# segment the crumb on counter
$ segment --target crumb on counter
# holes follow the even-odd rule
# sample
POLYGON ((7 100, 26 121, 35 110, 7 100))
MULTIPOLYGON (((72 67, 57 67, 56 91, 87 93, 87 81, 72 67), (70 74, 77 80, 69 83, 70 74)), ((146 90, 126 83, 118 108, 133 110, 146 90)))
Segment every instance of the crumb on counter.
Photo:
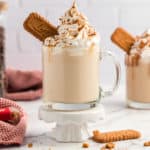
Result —
POLYGON ((102 146, 100 150, 113 150, 115 148, 115 144, 111 142, 110 143, 106 143, 103 147, 102 146))
POLYGON ((28 148, 32 148, 33 146, 32 142, 31 144, 30 142, 28 145, 28 148))
POLYGON ((106 143, 105 148, 110 149, 115 148, 115 144, 111 142, 110 143, 106 143))
POLYGON ((89 148, 90 144, 89 146, 89 143, 83 143, 82 146, 84 148, 89 148))
POLYGON ((144 142, 144 146, 150 146, 150 141, 146 141, 148 142, 144 142))

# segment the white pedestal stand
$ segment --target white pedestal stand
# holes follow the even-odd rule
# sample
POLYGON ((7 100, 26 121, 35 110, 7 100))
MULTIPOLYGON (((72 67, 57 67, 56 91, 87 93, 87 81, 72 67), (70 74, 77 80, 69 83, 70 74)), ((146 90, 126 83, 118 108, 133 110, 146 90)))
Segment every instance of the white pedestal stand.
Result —
POLYGON ((99 105, 94 108, 88 109, 89 110, 75 111, 60 111, 52 109, 51 105, 47 105, 49 106, 41 106, 39 110, 39 119, 43 120, 46 122, 56 122, 56 126, 52 131, 50 136, 60 142, 81 142, 89 138, 89 134, 87 124, 90 122, 96 122, 101 119, 104 119, 105 115, 104 110, 102 105, 99 105))

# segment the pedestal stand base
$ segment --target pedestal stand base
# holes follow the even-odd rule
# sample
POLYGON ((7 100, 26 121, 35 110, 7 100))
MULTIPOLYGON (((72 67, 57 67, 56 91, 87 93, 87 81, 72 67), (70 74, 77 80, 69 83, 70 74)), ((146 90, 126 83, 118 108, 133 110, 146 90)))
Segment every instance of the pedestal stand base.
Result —
POLYGON ((51 106, 52 105, 44 105, 46 106, 41 106, 39 110, 39 119, 43 120, 46 122, 56 122, 56 126, 52 131, 50 136, 60 142, 81 142, 89 138, 89 134, 87 124, 90 122, 96 122, 99 120, 100 120, 104 119, 105 115, 103 106, 101 105, 99 105, 94 108, 86 110, 78 111, 61 111, 53 110, 51 106))

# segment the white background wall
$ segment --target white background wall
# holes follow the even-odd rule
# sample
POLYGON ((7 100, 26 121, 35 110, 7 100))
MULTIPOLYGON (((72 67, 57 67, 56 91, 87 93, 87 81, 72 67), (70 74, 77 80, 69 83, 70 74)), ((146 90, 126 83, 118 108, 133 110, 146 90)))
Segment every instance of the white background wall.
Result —
MULTIPOLYGON (((9 4, 9 9, 7 15, 7 26, 6 55, 6 59, 7 65, 17 68, 26 69, 41 69, 41 43, 28 34, 25 30, 24 32, 22 25, 25 18, 30 12, 35 11, 39 12, 40 14, 44 16, 56 25, 58 20, 59 16, 63 15, 64 11, 70 7, 72 3, 72 0, 7 0, 9 4)), ((117 26, 121 26, 125 28, 134 35, 139 34, 145 30, 146 28, 150 27, 150 0, 77 0, 80 10, 86 14, 90 21, 92 25, 94 25, 99 32, 101 36, 101 46, 115 53, 121 63, 122 67, 122 83, 124 83, 124 66, 123 64, 124 60, 123 56, 123 52, 113 45, 110 40, 110 36, 113 31, 117 26)), ((112 69, 111 62, 108 61, 106 66, 102 68, 105 69, 103 77, 105 78, 106 82, 110 81, 112 78, 112 69)))

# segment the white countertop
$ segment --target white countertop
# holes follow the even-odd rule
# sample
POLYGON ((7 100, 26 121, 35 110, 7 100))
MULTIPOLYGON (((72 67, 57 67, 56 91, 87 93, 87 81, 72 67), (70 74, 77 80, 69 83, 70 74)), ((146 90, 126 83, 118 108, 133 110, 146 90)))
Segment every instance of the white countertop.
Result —
MULTIPOLYGON (((112 97, 103 99, 102 102, 105 108, 106 114, 106 118, 104 121, 100 121, 95 124, 90 124, 89 128, 90 130, 91 131, 95 129, 99 129, 101 131, 106 131, 124 129, 136 129, 142 132, 142 138, 138 140, 126 141, 117 143, 118 147, 116 150, 134 150, 150 149, 150 147, 148 148, 143 147, 143 142, 150 140, 150 111, 146 110, 136 110, 127 108, 126 106, 124 92, 120 92, 124 90, 118 90, 118 92, 112 97)), ((41 104, 41 100, 36 100, 38 101, 28 102, 19 102, 19 103, 25 110, 28 114, 28 126, 26 136, 23 145, 19 146, 20 147, 15 146, 11 147, 0 147, 0 149, 5 150, 29 150, 27 149, 36 150, 81 150, 82 148, 82 143, 58 143, 54 140, 49 137, 49 134, 51 130, 54 126, 54 124, 48 124, 42 121, 38 120, 38 109, 41 104), (32 148, 28 148, 28 143, 33 143, 33 147, 32 148)), ((99 150, 102 145, 103 144, 96 143, 90 140, 89 139, 90 146, 89 150, 99 150)))

